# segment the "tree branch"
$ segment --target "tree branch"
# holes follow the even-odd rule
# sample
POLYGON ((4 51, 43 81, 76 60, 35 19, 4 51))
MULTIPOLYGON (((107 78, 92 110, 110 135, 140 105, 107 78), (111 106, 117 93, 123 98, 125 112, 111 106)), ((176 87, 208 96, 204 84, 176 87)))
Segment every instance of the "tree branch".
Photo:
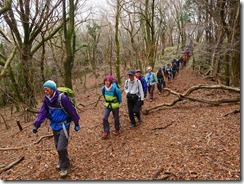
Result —
POLYGON ((167 103, 159 104, 153 107, 149 108, 142 112, 145 116, 146 115, 151 111, 157 109, 160 107, 165 106, 172 106, 176 104, 178 102, 184 100, 189 100, 194 102, 198 102, 210 104, 215 105, 219 105, 223 103, 239 103, 240 101, 240 97, 239 97, 232 99, 227 99, 213 100, 199 99, 191 97, 188 96, 193 92, 193 91, 201 89, 220 89, 227 90, 241 94, 240 93, 240 88, 227 86, 221 85, 195 85, 197 86, 193 86, 187 90, 183 93, 178 93, 168 88, 165 88, 163 89, 178 97, 177 99, 170 103, 167 103))

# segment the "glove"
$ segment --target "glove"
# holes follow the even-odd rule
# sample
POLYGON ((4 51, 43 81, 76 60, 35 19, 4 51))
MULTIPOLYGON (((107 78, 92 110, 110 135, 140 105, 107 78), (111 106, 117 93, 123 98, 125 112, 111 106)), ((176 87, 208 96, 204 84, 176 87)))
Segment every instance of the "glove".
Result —
POLYGON ((144 105, 144 101, 142 99, 141 104, 141 106, 144 105))
POLYGON ((33 133, 36 134, 38 129, 38 128, 34 126, 32 130, 33 133))
POLYGON ((80 130, 80 126, 78 125, 77 125, 74 127, 75 131, 79 131, 80 130))

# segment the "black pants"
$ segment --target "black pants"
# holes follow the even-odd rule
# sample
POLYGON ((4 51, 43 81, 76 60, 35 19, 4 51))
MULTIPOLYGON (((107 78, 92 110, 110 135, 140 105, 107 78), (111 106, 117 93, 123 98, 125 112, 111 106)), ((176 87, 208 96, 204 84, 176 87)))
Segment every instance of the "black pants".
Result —
MULTIPOLYGON (((54 139, 55 143, 55 146, 59 156, 59 161, 60 169, 65 169, 70 165, 70 161, 68 155, 67 146, 68 148, 68 140, 65 135, 63 128, 62 130, 58 131, 53 130, 54 139)), ((66 128, 68 135, 69 133, 69 128, 66 128)))
POLYGON ((127 103, 129 116, 130 122, 131 124, 136 125, 134 114, 135 114, 138 119, 140 120, 141 118, 140 112, 141 110, 141 101, 137 99, 128 99, 127 97, 127 103))

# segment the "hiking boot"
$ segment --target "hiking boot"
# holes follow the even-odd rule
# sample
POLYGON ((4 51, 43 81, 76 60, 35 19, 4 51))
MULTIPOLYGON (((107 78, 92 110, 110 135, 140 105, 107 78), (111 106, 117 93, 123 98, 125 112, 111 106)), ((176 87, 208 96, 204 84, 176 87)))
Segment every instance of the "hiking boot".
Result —
POLYGON ((107 139, 109 137, 109 133, 107 132, 103 132, 102 137, 102 139, 107 139))
POLYGON ((57 170, 61 169, 60 168, 60 164, 57 164, 56 167, 57 170))
POLYGON ((135 128, 136 126, 136 124, 131 124, 130 128, 135 128))
POLYGON ((120 132, 119 130, 115 130, 114 129, 113 134, 117 136, 118 134, 119 136, 120 132))
POLYGON ((68 175, 67 169, 61 169, 60 173, 59 171, 60 177, 64 177, 68 175))

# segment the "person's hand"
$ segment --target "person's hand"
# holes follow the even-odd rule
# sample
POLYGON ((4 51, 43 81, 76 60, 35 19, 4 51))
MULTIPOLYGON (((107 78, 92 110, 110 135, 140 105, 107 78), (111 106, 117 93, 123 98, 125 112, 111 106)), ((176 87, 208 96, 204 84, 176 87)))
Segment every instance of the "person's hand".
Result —
POLYGON ((32 130, 32 131, 35 135, 38 131, 37 132, 38 128, 34 126, 32 130))
POLYGON ((77 125, 74 127, 75 131, 79 131, 80 130, 80 126, 78 125, 77 125))

